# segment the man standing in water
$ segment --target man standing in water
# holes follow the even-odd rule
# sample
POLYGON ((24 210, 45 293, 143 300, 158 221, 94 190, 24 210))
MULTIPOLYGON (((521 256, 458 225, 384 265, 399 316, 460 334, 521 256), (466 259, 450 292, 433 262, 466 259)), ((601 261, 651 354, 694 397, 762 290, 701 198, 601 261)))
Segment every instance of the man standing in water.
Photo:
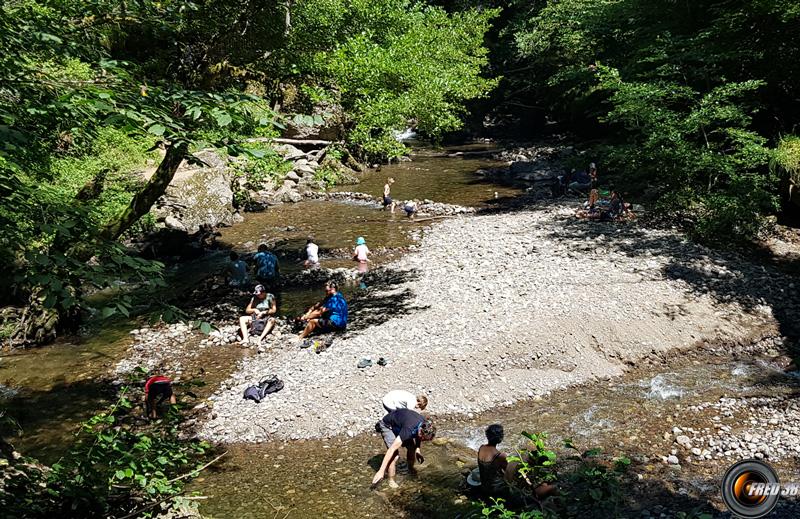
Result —
POLYGON ((391 186, 394 182, 394 179, 391 177, 389 177, 386 184, 384 185, 383 196, 383 207, 384 211, 389 205, 392 213, 394 212, 395 204, 391 197, 391 186))
POLYGON ((407 461, 409 474, 415 474, 414 466, 416 462, 423 463, 424 459, 420 451, 421 441, 430 441, 435 437, 436 429, 431 421, 415 411, 404 408, 399 408, 385 415, 376 425, 376 431, 381 433, 387 449, 380 468, 376 473, 372 481, 373 489, 381 482, 385 474, 388 474, 388 484, 390 488, 398 488, 395 478, 396 470, 396 464, 400 448, 405 447, 407 451, 407 461))
POLYGON ((266 244, 259 244, 258 251, 253 257, 256 268, 256 277, 259 282, 266 287, 274 290, 277 284, 279 273, 279 266, 277 257, 270 251, 266 244))

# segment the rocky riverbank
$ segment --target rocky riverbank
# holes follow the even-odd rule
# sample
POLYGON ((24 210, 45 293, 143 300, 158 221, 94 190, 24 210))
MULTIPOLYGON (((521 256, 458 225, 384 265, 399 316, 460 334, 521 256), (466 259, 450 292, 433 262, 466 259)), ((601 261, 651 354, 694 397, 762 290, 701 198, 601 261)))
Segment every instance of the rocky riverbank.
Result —
POLYGON ((644 358, 711 341, 747 342, 771 333, 786 320, 793 296, 781 292, 782 275, 692 244, 675 232, 646 229, 631 225, 575 221, 572 207, 554 204, 530 211, 447 220, 430 228, 415 251, 386 268, 383 275, 394 280, 390 290, 374 284, 360 300, 354 313, 372 313, 375 325, 338 336, 328 350, 320 354, 300 349, 297 342, 278 337, 264 354, 248 358, 212 398, 213 408, 201 433, 206 438, 225 441, 259 441, 271 438, 312 438, 368 430, 378 416, 380 396, 397 386, 428 394, 433 414, 471 414, 582 382, 618 375, 644 358), (273 372, 285 381, 286 388, 260 404, 241 399, 244 387, 273 372), (388 359, 388 366, 355 367, 361 358, 388 359))

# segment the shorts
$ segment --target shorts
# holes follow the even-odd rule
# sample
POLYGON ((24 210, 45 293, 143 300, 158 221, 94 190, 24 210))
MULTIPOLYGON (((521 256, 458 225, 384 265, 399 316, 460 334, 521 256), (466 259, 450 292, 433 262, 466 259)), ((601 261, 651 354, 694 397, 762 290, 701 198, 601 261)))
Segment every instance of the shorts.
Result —
POLYGON ((388 427, 381 419, 376 423, 375 428, 376 432, 381 434, 387 449, 391 446, 394 441, 396 436, 390 427, 388 427))
POLYGON ((409 206, 404 206, 404 211, 408 214, 406 215, 410 216, 416 212, 416 208, 409 206))
MULTIPOLYGON (((376 432, 380 433, 387 449, 394 443, 396 436, 392 429, 388 426, 381 420, 376 423, 375 428, 376 432)), ((410 438, 403 443, 402 446, 408 449, 415 448, 416 446, 413 438, 410 438)))
POLYGON ((384 196, 383 199, 383 206, 385 207, 391 205, 393 201, 391 197, 389 196, 384 196))
POLYGON ((172 383, 164 381, 165 382, 155 382, 150 385, 146 401, 147 413, 152 409, 154 403, 157 406, 167 399, 173 396, 172 383), (156 404, 156 399, 158 396, 158 401, 156 404))
POLYGON ((343 331, 346 327, 340 327, 334 324, 330 319, 324 318, 318 318, 318 324, 321 331, 343 331))

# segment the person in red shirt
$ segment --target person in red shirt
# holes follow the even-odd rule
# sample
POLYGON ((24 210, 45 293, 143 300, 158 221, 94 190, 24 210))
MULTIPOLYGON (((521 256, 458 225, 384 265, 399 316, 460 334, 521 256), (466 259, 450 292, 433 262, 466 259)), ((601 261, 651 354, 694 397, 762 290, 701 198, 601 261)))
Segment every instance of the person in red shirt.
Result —
POLYGON ((153 419, 157 418, 157 408, 165 400, 169 398, 170 404, 176 405, 176 398, 173 392, 170 378, 163 376, 152 376, 146 381, 144 390, 145 394, 146 411, 148 416, 153 419), (155 401, 158 396, 158 402, 155 401))

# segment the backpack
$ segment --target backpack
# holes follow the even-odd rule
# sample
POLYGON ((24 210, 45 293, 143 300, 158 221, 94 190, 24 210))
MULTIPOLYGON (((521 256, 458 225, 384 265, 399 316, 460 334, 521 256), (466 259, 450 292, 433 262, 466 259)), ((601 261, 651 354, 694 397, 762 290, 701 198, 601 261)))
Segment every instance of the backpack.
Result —
POLYGON ((259 336, 264 330, 267 324, 268 318, 262 319, 252 319, 250 326, 250 331, 252 335, 259 336))
POLYGON ((279 391, 284 388, 284 383, 274 375, 261 380, 258 385, 252 385, 245 389, 243 398, 252 400, 258 403, 268 395, 279 391))

